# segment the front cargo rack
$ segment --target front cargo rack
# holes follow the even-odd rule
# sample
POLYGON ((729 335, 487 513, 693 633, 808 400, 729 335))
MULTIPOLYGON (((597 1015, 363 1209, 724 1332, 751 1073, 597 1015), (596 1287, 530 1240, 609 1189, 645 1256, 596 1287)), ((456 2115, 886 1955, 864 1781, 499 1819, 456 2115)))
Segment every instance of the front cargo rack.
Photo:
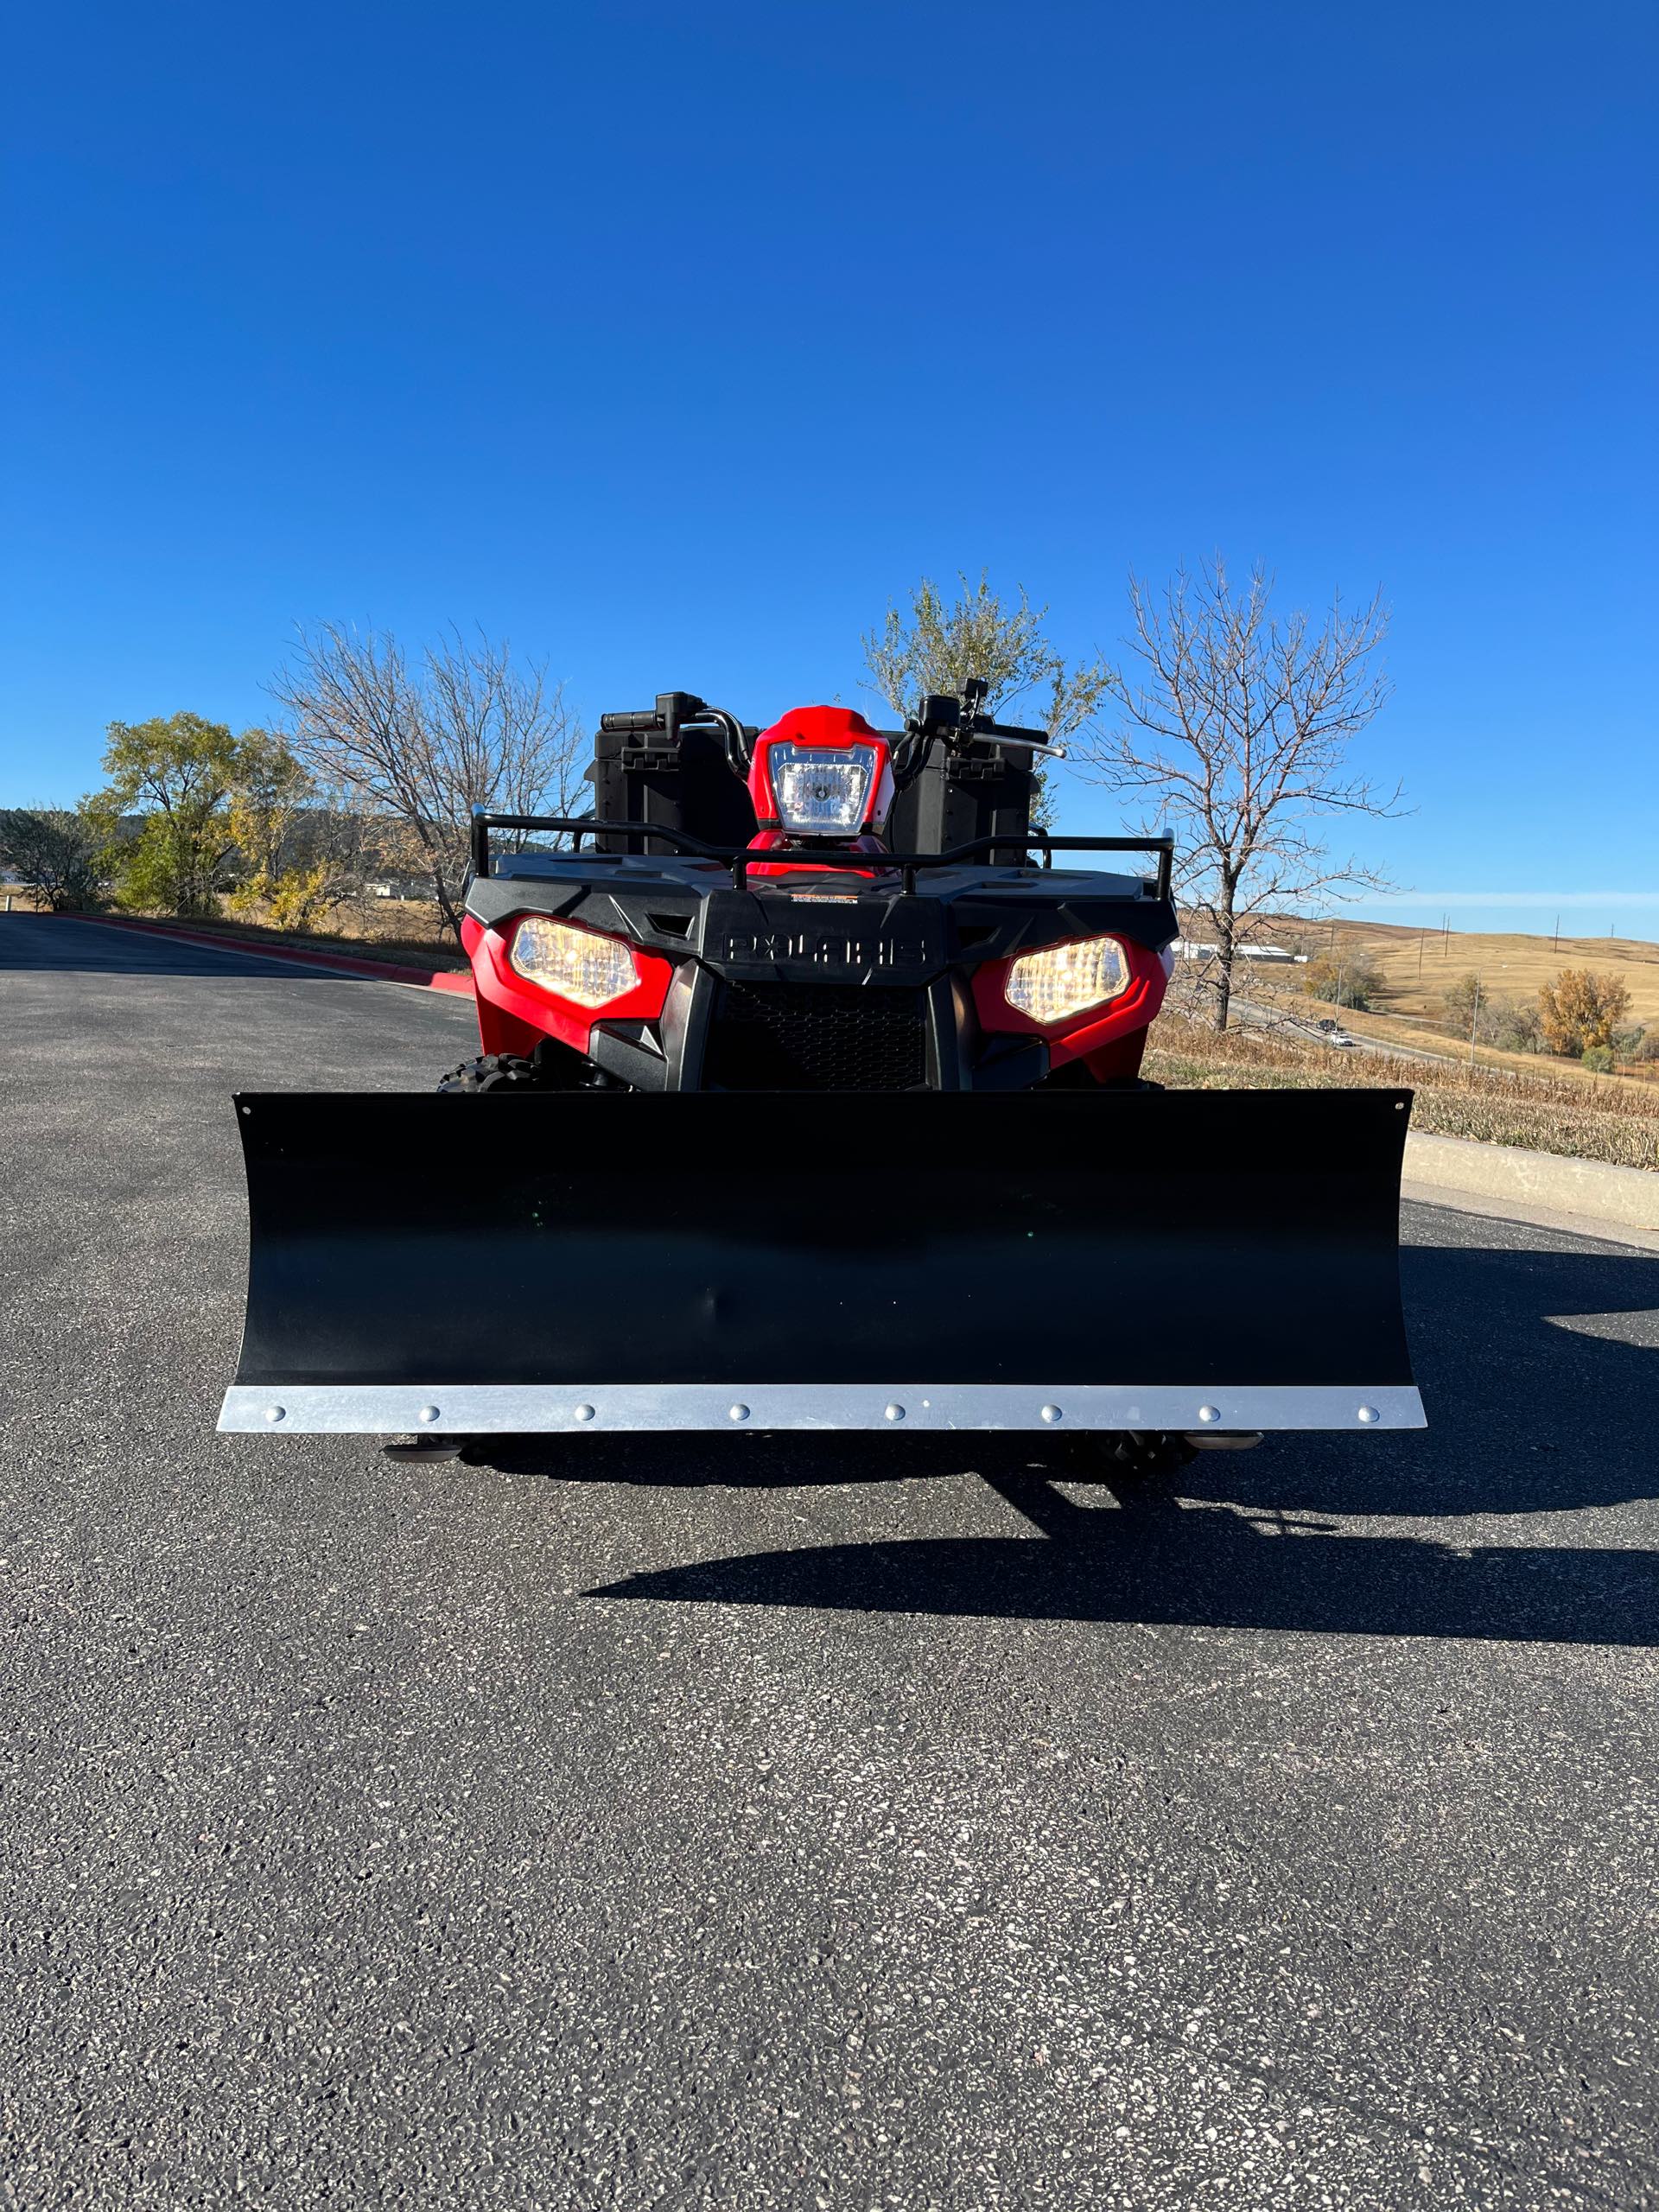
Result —
POLYGON ((575 849, 582 835, 627 835, 659 840, 677 852, 728 868, 735 890, 747 889, 747 868, 755 864, 860 871, 865 874, 898 870, 906 895, 914 892, 917 871, 954 866, 998 852, 1015 854, 1023 864, 1033 849, 1041 853, 1043 868, 1052 868, 1054 852, 1148 853, 1157 856, 1154 896, 1161 901, 1169 898, 1174 840, 1169 833, 1109 837, 1058 836, 1039 829, 982 837, 938 853, 912 854, 829 849, 715 846, 656 823, 499 813, 475 809, 471 823, 471 865, 474 877, 490 876, 492 831, 512 830, 571 835, 575 849))

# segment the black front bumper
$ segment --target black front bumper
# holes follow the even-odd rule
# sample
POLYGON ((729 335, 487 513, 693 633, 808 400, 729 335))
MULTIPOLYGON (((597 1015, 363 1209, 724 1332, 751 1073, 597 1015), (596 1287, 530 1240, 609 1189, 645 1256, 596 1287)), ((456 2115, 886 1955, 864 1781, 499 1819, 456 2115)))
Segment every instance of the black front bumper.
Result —
POLYGON ((1049 1072, 1049 1048, 1040 1037, 983 1033, 976 1014, 970 978, 980 965, 1071 939, 1109 932, 1160 952, 1177 934, 1173 908, 1152 884, 1133 877, 1037 868, 950 868, 928 875, 926 891, 852 887, 846 874, 734 889, 725 868, 708 862, 619 855, 502 854, 467 892, 467 909, 480 924, 504 929, 523 913, 548 913, 630 941, 676 963, 676 973, 659 1020, 595 1022, 588 1050, 596 1065, 639 1090, 1017 1090, 1039 1084, 1049 1072))

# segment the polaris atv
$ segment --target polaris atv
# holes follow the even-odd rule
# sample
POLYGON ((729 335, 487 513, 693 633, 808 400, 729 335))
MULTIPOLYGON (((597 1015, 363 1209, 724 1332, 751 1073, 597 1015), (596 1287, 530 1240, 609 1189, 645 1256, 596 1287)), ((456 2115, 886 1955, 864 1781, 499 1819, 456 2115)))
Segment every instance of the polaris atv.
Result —
POLYGON ((683 692, 601 722, 589 818, 478 815, 461 933, 475 982, 482 1055, 447 1075, 438 1090, 510 1101, 480 1111, 417 1096, 274 1094, 238 1099, 251 1207, 248 1326, 221 1428, 425 1434, 691 1428, 997 1428, 1095 1433, 1111 1453, 1154 1465, 1277 1428, 1420 1427, 1400 1312, 1395 1238, 1408 1094, 1390 1091, 1162 1092, 1139 1076, 1177 938, 1168 838, 1056 837, 1029 822, 1039 732, 995 723, 974 683, 887 732, 840 706, 798 708, 760 732, 683 692), (1108 873, 1073 866, 1078 854, 1139 857, 1108 873))

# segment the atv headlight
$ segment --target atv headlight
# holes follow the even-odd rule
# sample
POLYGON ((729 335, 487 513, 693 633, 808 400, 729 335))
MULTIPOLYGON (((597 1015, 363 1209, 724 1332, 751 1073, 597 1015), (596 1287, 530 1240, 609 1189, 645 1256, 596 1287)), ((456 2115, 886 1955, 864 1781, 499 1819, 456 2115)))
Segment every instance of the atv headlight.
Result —
POLYGON ((856 832, 866 818, 877 755, 873 746, 811 747, 781 740, 767 748, 767 766, 778 817, 785 830, 801 835, 856 832))
POLYGON ((1008 1004, 1039 1022, 1050 1025, 1121 995, 1131 982, 1129 967, 1122 944, 1112 937, 1103 937, 1057 946, 1015 959, 1008 973, 1003 994, 1008 1004))
POLYGON ((512 940, 509 963, 519 976, 555 995, 588 1009, 602 1007, 636 988, 640 975, 630 948, 618 940, 546 918, 531 916, 520 922, 512 940))

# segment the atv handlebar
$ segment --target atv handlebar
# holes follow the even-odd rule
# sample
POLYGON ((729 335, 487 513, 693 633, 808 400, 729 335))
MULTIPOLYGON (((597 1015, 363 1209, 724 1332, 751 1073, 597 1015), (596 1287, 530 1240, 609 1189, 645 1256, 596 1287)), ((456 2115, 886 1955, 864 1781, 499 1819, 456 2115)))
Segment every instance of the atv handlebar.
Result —
POLYGON ((982 710, 988 687, 982 679, 969 679, 960 696, 927 694, 916 714, 906 724, 906 734, 941 739, 954 749, 963 749, 976 740, 1006 742, 1030 750, 1052 749, 1053 741, 1048 730, 999 723, 982 710))
POLYGON ((571 835, 577 844, 582 833, 606 833, 659 839, 677 851, 729 868, 734 889, 746 889, 748 866, 786 861, 791 868, 861 870, 867 874, 899 870, 906 893, 914 893, 917 871, 955 865, 997 851, 1017 853, 1022 861, 1033 849, 1042 851, 1044 868, 1052 868, 1054 851, 1154 853, 1157 855, 1156 898, 1169 899, 1174 839, 1170 835, 1104 837, 1055 836, 1039 829, 1013 835, 993 835, 935 854, 893 854, 851 850, 804 851, 800 849, 715 846, 658 823, 493 813, 476 809, 472 817, 471 860, 474 875, 487 878, 491 872, 490 835, 493 830, 537 830, 571 835))
POLYGON ((727 711, 711 706, 696 695, 682 692, 658 694, 653 709, 612 711, 601 714, 601 731, 615 735, 662 736, 669 746, 678 746, 683 731, 695 725, 713 725, 721 730, 729 761, 740 779, 747 776, 749 765, 749 746, 756 733, 727 711))

